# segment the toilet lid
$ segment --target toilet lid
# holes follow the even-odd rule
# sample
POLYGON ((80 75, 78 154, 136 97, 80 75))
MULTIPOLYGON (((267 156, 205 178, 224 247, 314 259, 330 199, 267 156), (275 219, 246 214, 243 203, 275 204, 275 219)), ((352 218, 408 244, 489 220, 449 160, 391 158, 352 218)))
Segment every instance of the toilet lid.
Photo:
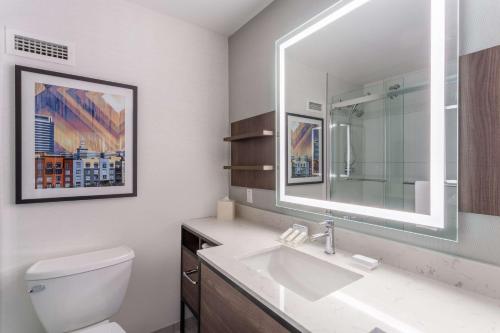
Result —
POLYGON ((109 322, 111 323, 108 323, 91 327, 87 328, 89 329, 84 329, 80 331, 77 332, 80 333, 126 333, 118 324, 114 322, 109 322))

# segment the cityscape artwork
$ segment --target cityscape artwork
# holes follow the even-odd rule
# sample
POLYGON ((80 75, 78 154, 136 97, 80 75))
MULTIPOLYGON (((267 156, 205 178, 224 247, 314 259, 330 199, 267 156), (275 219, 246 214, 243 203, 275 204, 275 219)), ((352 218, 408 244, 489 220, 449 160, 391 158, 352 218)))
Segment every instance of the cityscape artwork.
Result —
POLYGON ((41 201, 87 199, 103 197, 134 196, 136 192, 136 87, 104 81, 16 66, 16 99, 18 103, 16 125, 18 132, 24 132, 22 140, 17 142, 18 152, 17 160, 22 171, 17 180, 17 198, 19 203, 41 201), (28 154, 31 149, 31 163, 28 162, 28 154))
POLYGON ((120 186, 124 185, 123 175, 126 160, 124 143, 125 131, 125 100, 124 96, 106 94, 98 92, 83 90, 35 82, 35 148, 34 152, 35 174, 35 189, 42 189, 83 187, 120 186))
POLYGON ((322 147, 323 119, 301 115, 288 113, 287 118, 288 146, 287 144, 288 170, 287 185, 292 185, 318 183, 323 183, 323 154, 322 147))

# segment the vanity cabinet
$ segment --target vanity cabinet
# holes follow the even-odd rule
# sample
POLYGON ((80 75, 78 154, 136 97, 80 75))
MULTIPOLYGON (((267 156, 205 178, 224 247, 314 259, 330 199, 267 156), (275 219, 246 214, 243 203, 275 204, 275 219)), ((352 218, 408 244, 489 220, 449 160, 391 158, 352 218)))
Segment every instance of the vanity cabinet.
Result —
POLYGON ((234 283, 207 263, 201 261, 197 254, 198 250, 207 247, 203 244, 210 246, 221 245, 210 241, 190 229, 182 227, 181 266, 181 332, 224 333, 248 333, 261 332, 265 333, 298 332, 295 328, 234 283), (187 313, 192 312, 192 317, 187 313))
POLYGON ((220 274, 202 262, 201 265, 201 285, 200 308, 200 331, 203 333, 230 333, 234 332, 245 333, 261 332, 278 333, 296 331, 291 327, 285 327, 286 323, 281 324, 278 320, 283 321, 282 319, 272 317, 270 310, 264 311, 267 309, 257 301, 252 300, 234 285, 233 285, 220 274))
POLYGON ((187 249, 182 247, 182 259, 181 257, 182 267, 181 292, 184 302, 189 306, 191 310, 194 315, 198 316, 199 312, 199 261, 196 255, 187 249))
POLYGON ((197 332, 199 327, 200 301, 200 261, 196 253, 200 249, 206 246, 215 246, 218 245, 189 230, 184 227, 181 230, 181 278, 181 332, 197 332))

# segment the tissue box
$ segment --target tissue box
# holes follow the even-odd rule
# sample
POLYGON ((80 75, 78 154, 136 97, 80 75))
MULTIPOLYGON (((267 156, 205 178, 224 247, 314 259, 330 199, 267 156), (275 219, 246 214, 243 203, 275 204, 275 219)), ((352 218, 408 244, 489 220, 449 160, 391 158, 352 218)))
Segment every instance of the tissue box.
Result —
POLYGON ((222 220, 233 220, 235 216, 235 205, 234 201, 226 197, 226 198, 219 200, 217 204, 217 219, 222 220))

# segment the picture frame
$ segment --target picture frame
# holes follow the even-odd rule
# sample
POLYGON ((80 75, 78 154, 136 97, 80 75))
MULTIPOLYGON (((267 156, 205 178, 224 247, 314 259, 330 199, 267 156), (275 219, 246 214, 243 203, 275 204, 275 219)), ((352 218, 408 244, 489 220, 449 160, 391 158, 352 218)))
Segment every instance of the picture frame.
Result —
POLYGON ((138 90, 136 86, 98 79, 15 65, 15 114, 16 186, 16 204, 127 197, 137 197, 137 98, 138 90))
POLYGON ((286 168, 287 176, 287 186, 295 185, 319 184, 324 182, 324 154, 323 147, 324 131, 323 127, 324 121, 322 118, 313 117, 300 114, 286 113, 286 125, 287 139, 286 148, 287 164, 286 168))

